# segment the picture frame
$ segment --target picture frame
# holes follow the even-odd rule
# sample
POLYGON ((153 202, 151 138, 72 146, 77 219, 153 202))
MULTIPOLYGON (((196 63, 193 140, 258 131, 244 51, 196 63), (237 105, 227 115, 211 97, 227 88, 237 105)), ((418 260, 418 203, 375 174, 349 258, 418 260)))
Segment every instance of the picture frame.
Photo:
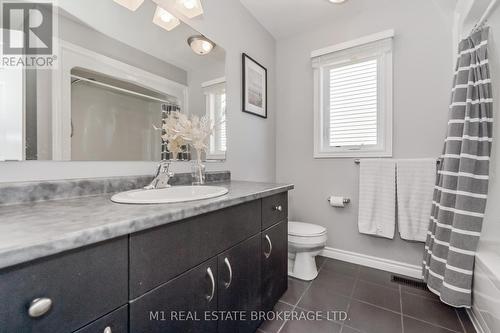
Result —
POLYGON ((267 119, 268 114, 267 113, 267 69, 249 56, 243 52, 242 57, 242 111, 248 113, 267 119))

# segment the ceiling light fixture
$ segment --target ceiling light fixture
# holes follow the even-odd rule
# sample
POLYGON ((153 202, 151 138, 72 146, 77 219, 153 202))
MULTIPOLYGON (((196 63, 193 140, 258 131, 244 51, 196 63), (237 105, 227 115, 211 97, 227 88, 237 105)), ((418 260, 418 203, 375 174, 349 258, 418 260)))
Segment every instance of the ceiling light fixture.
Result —
POLYGON ((158 5, 154 15, 153 22, 154 23, 159 26, 168 31, 170 31, 176 27, 180 24, 180 20, 172 14, 159 6, 158 5))
POLYGON ((201 0, 177 0, 176 3, 176 7, 178 11, 184 15, 189 18, 193 18, 195 17, 203 14, 203 8, 201 2, 201 0))
POLYGON ((197 35, 189 37, 187 41, 189 45, 194 52, 199 55, 205 55, 211 52, 215 46, 215 43, 210 40, 207 38, 201 35, 197 35))
POLYGON ((114 2, 123 6, 132 11, 136 11, 142 4, 145 1, 143 0, 114 0, 114 2))
POLYGON ((331 3, 340 4, 345 2, 347 0, 329 0, 331 3))

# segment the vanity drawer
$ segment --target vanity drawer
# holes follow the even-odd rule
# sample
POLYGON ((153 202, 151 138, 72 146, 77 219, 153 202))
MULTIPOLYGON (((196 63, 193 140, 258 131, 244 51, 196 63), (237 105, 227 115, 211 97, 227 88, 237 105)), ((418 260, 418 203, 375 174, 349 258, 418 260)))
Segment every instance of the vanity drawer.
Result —
POLYGON ((287 218, 288 214, 288 193, 284 192, 268 197, 262 199, 262 230, 263 230, 287 218))
POLYGON ((261 222, 261 202, 257 200, 169 224, 161 227, 131 235, 130 240, 130 298, 134 299, 165 282, 194 267, 240 242, 260 232, 261 222))
POLYGON ((88 325, 78 330, 73 333, 128 333, 128 304, 118 309, 88 325))
POLYGON ((55 333, 59 332, 63 333, 72 332, 122 305, 127 303, 127 239, 122 238, 97 245, 77 250, 38 261, 0 271, 0 333, 20 332, 55 333), (38 298, 38 303, 32 303, 38 298), (50 306, 45 305, 51 302, 50 306))

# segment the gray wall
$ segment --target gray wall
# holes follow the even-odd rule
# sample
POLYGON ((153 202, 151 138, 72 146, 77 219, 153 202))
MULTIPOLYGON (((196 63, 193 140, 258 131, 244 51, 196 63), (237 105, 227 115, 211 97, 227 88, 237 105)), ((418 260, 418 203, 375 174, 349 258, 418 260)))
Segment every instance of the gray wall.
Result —
POLYGON ((152 56, 135 48, 129 46, 105 35, 81 23, 61 15, 59 21, 59 32, 60 38, 64 40, 109 57, 120 61, 179 83, 187 85, 187 72, 183 69, 152 56))
POLYGON ((277 110, 277 182, 293 182, 297 186, 290 196, 290 207, 291 219, 323 225, 328 229, 328 247, 419 265, 422 257, 423 244, 401 241, 397 235, 393 241, 359 234, 357 226, 358 200, 358 168, 351 159, 313 159, 313 77, 310 58, 310 51, 388 29, 396 29, 394 48, 394 158, 437 157, 440 153, 446 128, 448 105, 452 80, 451 27, 451 13, 443 14, 434 2, 426 1, 383 0, 368 11, 347 13, 343 19, 325 23, 320 30, 308 31, 277 42, 277 110), (346 209, 334 209, 327 204, 327 197, 332 194, 352 197, 352 202, 346 209))

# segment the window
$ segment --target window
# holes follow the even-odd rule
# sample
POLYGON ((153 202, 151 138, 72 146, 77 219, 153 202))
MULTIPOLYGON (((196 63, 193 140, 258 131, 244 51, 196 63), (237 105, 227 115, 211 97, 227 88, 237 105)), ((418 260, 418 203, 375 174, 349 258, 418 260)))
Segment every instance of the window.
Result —
POLYGON ((388 31, 358 40, 312 52, 315 86, 314 85, 315 141, 314 158, 345 157, 377 157, 392 156, 392 41, 393 31, 388 31))
POLYGON ((207 159, 225 159, 226 145, 226 89, 225 78, 221 78, 202 84, 206 101, 206 114, 212 122, 214 126, 214 131, 210 138, 209 149, 207 153, 207 159))

